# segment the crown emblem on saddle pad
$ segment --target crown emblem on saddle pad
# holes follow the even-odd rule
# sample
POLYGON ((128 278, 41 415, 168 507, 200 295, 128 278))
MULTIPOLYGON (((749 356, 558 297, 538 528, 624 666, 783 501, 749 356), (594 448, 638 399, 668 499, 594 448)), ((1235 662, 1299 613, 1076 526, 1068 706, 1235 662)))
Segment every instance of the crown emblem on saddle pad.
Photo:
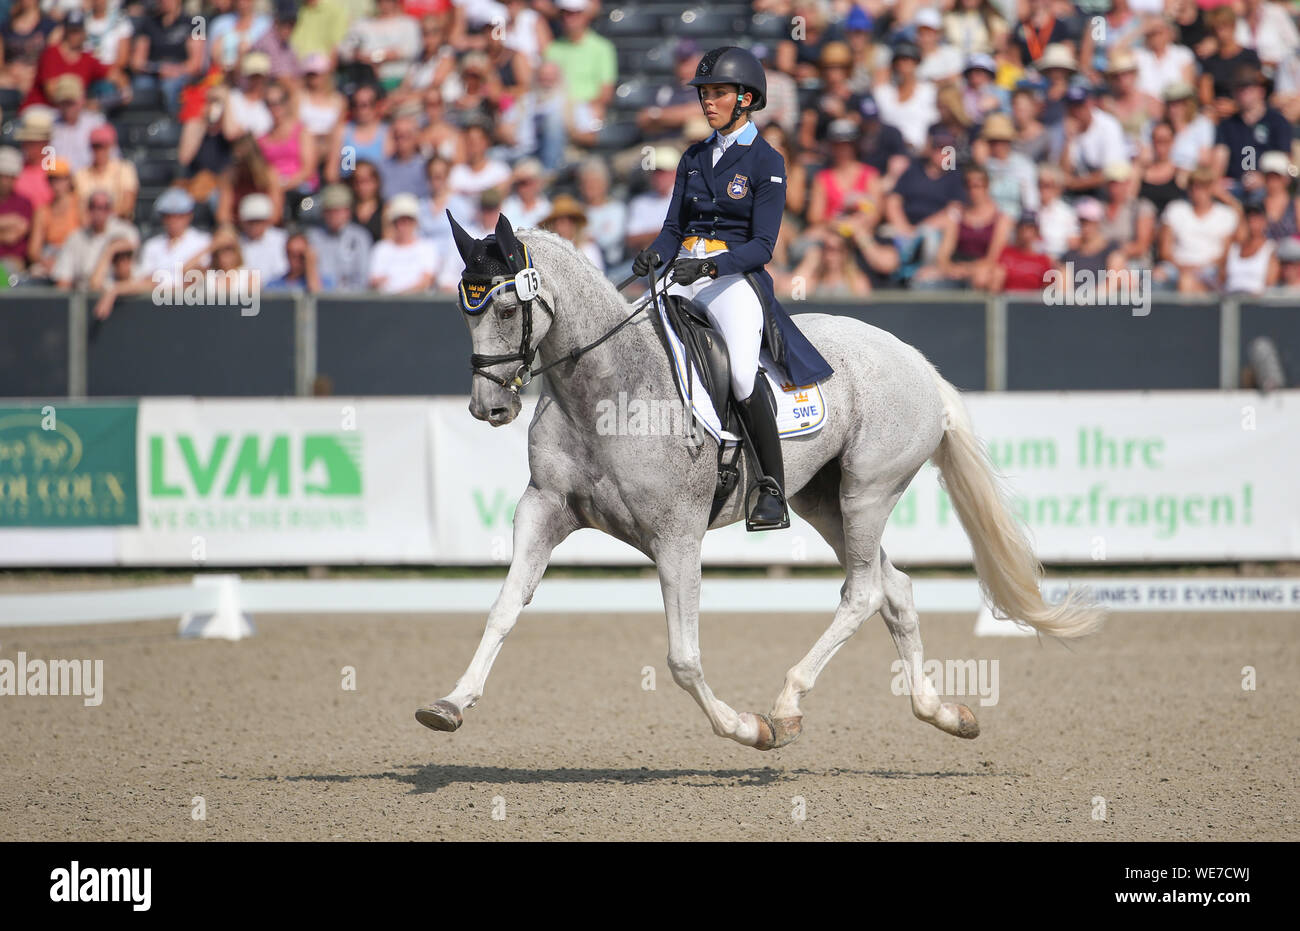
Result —
POLYGON ((748 177, 744 175, 737 173, 727 185, 727 194, 734 199, 739 199, 744 197, 748 189, 748 177))

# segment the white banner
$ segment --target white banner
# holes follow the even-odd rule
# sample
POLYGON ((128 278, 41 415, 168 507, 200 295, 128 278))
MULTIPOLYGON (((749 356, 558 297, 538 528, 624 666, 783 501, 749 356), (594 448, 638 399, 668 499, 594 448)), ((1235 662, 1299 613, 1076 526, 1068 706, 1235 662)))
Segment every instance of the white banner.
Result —
POLYGON ((140 403, 137 438, 140 527, 122 531, 121 556, 127 564, 186 565, 234 565, 373 562, 382 563, 435 561, 428 501, 427 402, 419 400, 365 401, 330 399, 193 400, 189 399, 144 400, 140 403))

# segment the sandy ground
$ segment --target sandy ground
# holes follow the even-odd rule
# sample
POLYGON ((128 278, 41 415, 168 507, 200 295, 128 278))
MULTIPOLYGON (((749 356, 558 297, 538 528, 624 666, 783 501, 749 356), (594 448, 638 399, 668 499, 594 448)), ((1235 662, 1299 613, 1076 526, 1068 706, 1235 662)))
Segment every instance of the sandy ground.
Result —
MULTIPOLYGON (((260 617, 257 637, 238 643, 180 641, 171 622, 0 631, 0 658, 103 659, 103 705, 85 708, 81 697, 0 696, 0 840, 717 839, 1300 840, 1300 729, 1291 710, 1300 673, 1300 615, 1115 615, 1102 636, 1070 648, 1018 638, 974 638, 970 616, 923 617, 927 657, 998 660, 998 703, 984 708, 970 697, 984 732, 973 742, 950 737, 912 718, 907 698, 891 693, 893 644, 876 618, 836 655, 805 705, 805 732, 797 744, 766 754, 720 739, 666 671, 664 621, 651 616, 525 616, 500 655, 484 698, 455 735, 430 732, 413 720, 414 708, 449 691, 475 649, 482 617, 260 617), (1242 666, 1257 669, 1257 690, 1242 690, 1242 666), (344 666, 356 668, 356 691, 342 688, 344 666), (644 689, 646 665, 655 668, 656 689, 644 689), (200 795, 207 818, 191 818, 200 795)), ((829 620, 826 616, 747 617, 716 615, 703 618, 703 657, 712 689, 739 710, 768 710, 790 665, 805 652, 829 620)))

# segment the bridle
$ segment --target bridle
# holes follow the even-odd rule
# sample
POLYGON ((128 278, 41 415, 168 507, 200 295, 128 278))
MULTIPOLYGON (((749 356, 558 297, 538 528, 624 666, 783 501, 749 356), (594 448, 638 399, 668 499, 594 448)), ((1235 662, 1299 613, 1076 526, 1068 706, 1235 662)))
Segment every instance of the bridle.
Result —
MULTIPOLYGON (((526 266, 515 273, 489 276, 474 275, 467 270, 462 276, 459 288, 459 306, 467 316, 478 316, 486 310, 498 292, 513 289, 521 304, 522 322, 520 350, 512 353, 494 354, 472 353, 470 359, 473 374, 481 376, 516 394, 535 377, 564 362, 574 361, 612 336, 633 320, 651 301, 646 301, 625 318, 597 339, 585 346, 575 348, 560 358, 537 369, 530 369, 540 345, 532 345, 533 320, 532 307, 535 300, 554 318, 556 312, 540 293, 540 273, 533 264, 527 246, 521 243, 526 266), (520 362, 511 376, 503 377, 488 371, 486 367, 507 362, 520 362)), ((654 294, 654 276, 651 272, 651 294, 654 294)))

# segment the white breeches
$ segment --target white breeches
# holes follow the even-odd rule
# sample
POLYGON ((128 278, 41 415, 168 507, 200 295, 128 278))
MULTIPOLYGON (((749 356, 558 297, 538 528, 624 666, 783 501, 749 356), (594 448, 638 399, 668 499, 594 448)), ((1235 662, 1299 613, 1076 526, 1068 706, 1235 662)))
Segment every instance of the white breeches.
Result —
MULTIPOLYGON (((731 388, 737 400, 747 399, 752 392, 756 377, 763 332, 763 315, 760 300, 754 289, 742 274, 732 274, 713 279, 706 276, 690 285, 671 283, 666 293, 684 296, 701 304, 713 326, 721 332, 729 350, 731 388)), ((692 251, 682 250, 678 257, 704 257, 703 250, 692 251)))

